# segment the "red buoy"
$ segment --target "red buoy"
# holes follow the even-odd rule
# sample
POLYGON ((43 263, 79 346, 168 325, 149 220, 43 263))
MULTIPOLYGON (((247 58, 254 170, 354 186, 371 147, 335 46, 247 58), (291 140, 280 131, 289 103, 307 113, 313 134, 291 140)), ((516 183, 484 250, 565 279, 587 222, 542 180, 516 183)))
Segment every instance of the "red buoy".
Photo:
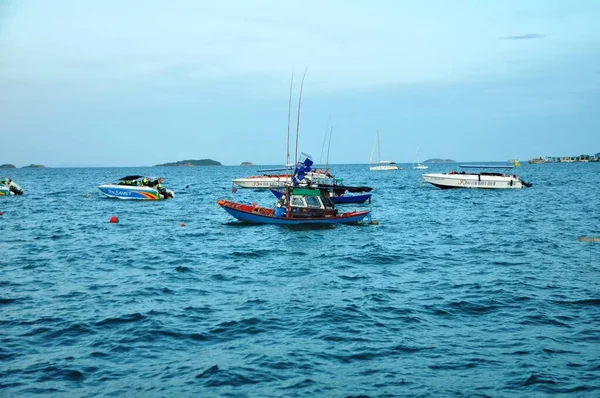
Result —
POLYGON ((114 216, 113 215, 110 219, 110 223, 118 223, 119 221, 118 217, 114 216))
POLYGON ((0 216, 4 215, 3 214, 2 210, 1 212, 0 210, 0 216))

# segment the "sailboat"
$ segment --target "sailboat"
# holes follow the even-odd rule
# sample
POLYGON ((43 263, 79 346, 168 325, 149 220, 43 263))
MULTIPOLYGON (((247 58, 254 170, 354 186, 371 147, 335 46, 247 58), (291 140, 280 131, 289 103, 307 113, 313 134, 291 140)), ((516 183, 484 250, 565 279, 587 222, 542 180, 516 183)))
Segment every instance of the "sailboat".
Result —
POLYGON ((413 164, 413 169, 428 169, 428 166, 421 164, 419 160, 419 156, 418 151, 415 160, 415 161, 413 164))
POLYGON ((397 170, 398 170, 398 167, 394 161, 381 160, 380 139, 379 135, 379 131, 377 131, 377 136, 378 158, 378 165, 371 166, 375 146, 371 152, 371 156, 369 160, 369 170, 374 171, 397 170))

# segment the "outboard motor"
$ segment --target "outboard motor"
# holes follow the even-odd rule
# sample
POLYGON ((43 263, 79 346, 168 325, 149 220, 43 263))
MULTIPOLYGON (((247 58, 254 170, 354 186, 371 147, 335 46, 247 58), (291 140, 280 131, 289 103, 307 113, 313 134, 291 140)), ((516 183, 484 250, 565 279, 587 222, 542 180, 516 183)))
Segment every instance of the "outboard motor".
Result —
POLYGON ((9 191, 13 193, 13 195, 21 195, 25 192, 13 181, 9 179, 7 180, 9 191))
POLYGON ((159 188, 158 190, 161 195, 166 199, 170 198, 174 198, 174 192, 171 190, 164 188, 159 188))

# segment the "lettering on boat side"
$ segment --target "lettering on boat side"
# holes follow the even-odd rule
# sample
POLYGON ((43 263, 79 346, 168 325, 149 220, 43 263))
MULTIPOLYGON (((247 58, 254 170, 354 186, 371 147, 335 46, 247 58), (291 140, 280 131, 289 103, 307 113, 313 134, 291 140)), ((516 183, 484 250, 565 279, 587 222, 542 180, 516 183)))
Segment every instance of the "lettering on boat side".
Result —
POLYGON ((496 181, 477 181, 463 180, 459 180, 459 185, 465 185, 484 186, 494 186, 496 185, 496 181))
POLYGON ((122 190, 108 189, 108 193, 112 195, 123 196, 130 196, 131 192, 130 191, 122 190))

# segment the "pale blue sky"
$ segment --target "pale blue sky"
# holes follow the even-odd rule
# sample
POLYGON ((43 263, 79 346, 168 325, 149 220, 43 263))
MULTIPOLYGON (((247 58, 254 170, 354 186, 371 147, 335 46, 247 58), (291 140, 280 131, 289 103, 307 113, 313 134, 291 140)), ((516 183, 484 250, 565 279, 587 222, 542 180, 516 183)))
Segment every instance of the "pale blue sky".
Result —
POLYGON ((285 160, 289 82, 291 71, 295 66, 294 116, 301 73, 308 66, 302 103, 299 149, 318 159, 329 119, 333 129, 330 163, 367 163, 379 128, 384 159, 411 163, 419 150, 421 160, 437 157, 468 161, 592 154, 600 151, 600 1, 432 1, 169 1, 0 1, 0 136, 4 145, 0 162, 21 165, 40 163, 50 166, 140 166, 185 159, 211 158, 233 166, 247 160, 259 164, 282 164, 285 160))

